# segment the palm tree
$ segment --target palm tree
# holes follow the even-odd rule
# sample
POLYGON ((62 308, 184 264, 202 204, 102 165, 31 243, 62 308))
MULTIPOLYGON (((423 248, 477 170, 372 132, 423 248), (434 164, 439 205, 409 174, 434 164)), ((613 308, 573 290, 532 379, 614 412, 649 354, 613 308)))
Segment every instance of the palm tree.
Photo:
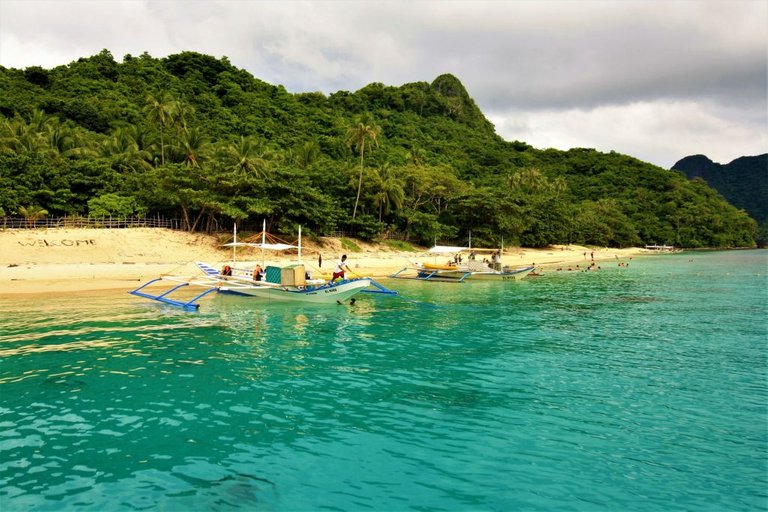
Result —
POLYGON ((396 210, 400 209, 405 201, 404 180, 399 177, 394 168, 388 164, 384 164, 377 173, 378 178, 377 183, 378 190, 374 196, 376 202, 379 210, 379 222, 382 221, 383 214, 389 214, 393 209, 396 210))
POLYGON ((46 138, 51 151, 56 155, 63 157, 79 157, 86 156, 92 153, 87 143, 69 123, 60 123, 57 118, 53 118, 53 121, 48 123, 46 130, 46 138))
POLYGON ((179 134, 187 132, 188 128, 186 119, 192 114, 194 113, 194 107, 182 99, 180 100, 176 100, 174 104, 174 109, 172 119, 172 124, 176 126, 177 132, 179 134))
POLYGON ((241 136, 238 140, 223 147, 220 151, 220 157, 228 167, 236 173, 240 173, 257 177, 264 177, 271 154, 264 144, 250 137, 245 137, 241 136))
POLYGON ((407 160, 414 165, 421 166, 425 164, 426 156, 426 151, 421 148, 413 147, 406 155, 407 160))
POLYGON ((185 163, 188 167, 199 167, 202 161, 206 157, 208 148, 210 144, 205 133, 198 128, 193 128, 185 130, 181 136, 179 146, 176 148, 185 163))
POLYGON ((137 131, 131 127, 119 127, 111 136, 105 140, 99 148, 99 155, 111 159, 113 168, 123 171, 128 170, 135 171, 150 168, 151 153, 146 149, 141 148, 135 137, 137 131))
POLYGON ((52 119, 41 110, 36 109, 31 114, 28 122, 17 115, 12 119, 4 121, 0 129, 0 145, 4 150, 4 152, 20 154, 38 154, 48 152, 51 148, 48 142, 46 129, 50 124, 52 119))
POLYGON ((361 190, 364 164, 364 156, 366 148, 366 144, 369 140, 373 145, 379 146, 377 138, 382 131, 381 127, 377 125, 370 114, 366 113, 359 118, 356 125, 351 127, 347 131, 347 143, 350 147, 354 147, 360 156, 360 167, 357 191, 352 220, 356 219, 356 212, 358 207, 361 190))
POLYGON ((5 153, 20 153, 22 148, 22 139, 25 135, 27 131, 27 124, 19 117, 17 116, 12 119, 4 119, 0 125, 0 150, 5 153))
POLYGON ((546 190, 549 184, 547 177, 537 168, 528 168, 516 172, 509 177, 509 185, 511 189, 519 194, 536 194, 546 190))
POLYGON ((33 130, 34 132, 41 133, 44 131, 46 126, 52 118, 46 114, 43 110, 38 109, 34 109, 30 115, 28 125, 29 129, 33 130))
POLYGON ((145 111, 150 121, 158 125, 160 135, 161 165, 165 163, 165 148, 164 133, 166 128, 174 124, 177 117, 177 102, 166 93, 160 100, 152 96, 148 96, 145 111))
POLYGON ((533 195, 550 193, 557 197, 567 190, 567 185, 564 177, 558 177, 553 180, 548 179, 546 175, 536 168, 528 168, 519 171, 509 177, 508 183, 511 189, 519 194, 524 194, 533 195))
POLYGON ((126 127, 127 132, 141 151, 146 151, 151 153, 157 145, 157 134, 149 127, 143 124, 141 125, 133 124, 126 127))
POLYGON ((62 123, 57 116, 48 116, 41 110, 33 110, 27 122, 17 115, 12 119, 4 120, 0 125, 0 152, 22 154, 43 155, 55 158, 62 157, 80 157, 92 154, 88 139, 68 121, 62 123))
POLYGON ((290 151, 290 158, 293 163, 302 169, 306 169, 316 162, 321 157, 321 152, 319 144, 315 141, 309 141, 290 151))
POLYGON ((33 227, 37 221, 43 217, 47 216, 49 212, 43 208, 39 206, 31 206, 27 207, 19 207, 18 211, 25 219, 28 227, 33 227))

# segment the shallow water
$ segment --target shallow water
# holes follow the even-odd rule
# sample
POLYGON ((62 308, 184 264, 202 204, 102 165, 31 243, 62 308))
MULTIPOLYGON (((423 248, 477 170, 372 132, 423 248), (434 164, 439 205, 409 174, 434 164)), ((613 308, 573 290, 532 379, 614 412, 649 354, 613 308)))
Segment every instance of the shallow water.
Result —
POLYGON ((0 298, 0 508, 4 510, 506 510, 768 510, 768 309, 768 251, 736 251, 635 258, 626 269, 607 264, 597 273, 556 272, 518 282, 457 284, 387 281, 412 301, 364 295, 354 306, 259 306, 247 299, 222 296, 204 300, 200 312, 185 312, 120 293, 0 298))

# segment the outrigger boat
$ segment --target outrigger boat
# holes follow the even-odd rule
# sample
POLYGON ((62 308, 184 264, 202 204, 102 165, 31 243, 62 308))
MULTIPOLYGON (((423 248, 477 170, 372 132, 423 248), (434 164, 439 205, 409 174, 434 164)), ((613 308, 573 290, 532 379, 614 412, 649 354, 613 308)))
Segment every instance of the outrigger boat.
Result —
POLYGON ((220 270, 204 262, 196 262, 197 267, 203 272, 202 276, 185 277, 181 276, 165 276, 154 279, 129 292, 133 295, 188 309, 199 308, 198 300, 213 292, 236 295, 269 301, 329 304, 342 302, 361 292, 397 295, 397 292, 390 290, 368 277, 360 277, 330 281, 322 279, 312 279, 301 262, 301 229, 299 229, 299 239, 298 246, 284 243, 266 242, 266 234, 263 230, 261 243, 237 242, 237 233, 235 227, 234 242, 224 245, 233 247, 233 263, 220 270), (236 264, 236 247, 250 247, 278 251, 297 248, 299 252, 298 263, 284 267, 266 266, 263 280, 255 281, 253 277, 255 265, 236 264), (205 288, 203 292, 186 301, 170 298, 172 293, 186 286, 195 286, 205 288), (150 293, 146 288, 161 281, 178 283, 170 289, 159 294, 150 293))
MULTIPOLYGON (((527 266, 516 268, 512 268, 508 266, 502 267, 499 261, 489 263, 485 261, 478 261, 468 258, 467 263, 460 263, 456 260, 443 264, 425 262, 404 268, 389 277, 391 278, 424 280, 425 281, 460 282, 480 280, 487 281, 514 281, 522 279, 535 270, 535 266, 527 266)), ((428 252, 434 254, 451 254, 458 255, 468 251, 473 257, 476 252, 491 252, 496 250, 476 249, 463 247, 441 246, 434 246, 428 252)))

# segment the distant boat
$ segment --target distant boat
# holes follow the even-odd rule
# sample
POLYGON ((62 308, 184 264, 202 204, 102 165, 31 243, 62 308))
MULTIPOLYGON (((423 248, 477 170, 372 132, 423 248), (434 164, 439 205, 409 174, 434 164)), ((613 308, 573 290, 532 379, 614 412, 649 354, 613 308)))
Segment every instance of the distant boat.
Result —
POLYGON ((674 246, 662 245, 645 245, 645 249, 657 252, 680 252, 683 250, 674 246))
POLYGON ((455 282, 474 281, 516 281, 522 279, 535 270, 535 266, 527 266, 515 268, 501 265, 497 249, 476 249, 462 247, 444 246, 434 246, 427 252, 438 255, 454 254, 454 260, 443 264, 425 262, 404 268, 389 277, 393 278, 425 280, 426 281, 451 281, 455 282), (478 261, 474 258, 478 252, 492 254, 491 261, 478 261), (458 256, 464 253, 468 253, 466 261, 462 258, 460 263, 458 256))

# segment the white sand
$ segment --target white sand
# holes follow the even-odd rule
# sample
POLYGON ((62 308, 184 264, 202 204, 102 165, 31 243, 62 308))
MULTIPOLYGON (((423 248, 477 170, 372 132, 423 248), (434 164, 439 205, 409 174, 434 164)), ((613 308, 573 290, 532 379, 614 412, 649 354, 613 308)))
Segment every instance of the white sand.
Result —
MULTIPOLYGON (((99 229, 62 229, 0 231, 0 295, 31 294, 85 290, 132 289, 147 280, 167 274, 195 275, 199 273, 193 262, 203 261, 220 266, 231 261, 232 250, 221 246, 226 240, 212 236, 155 228, 99 229)), ((448 257, 427 254, 425 247, 419 252, 400 252, 381 246, 358 243, 362 250, 358 252, 344 251, 338 239, 322 239, 322 245, 303 242, 302 260, 317 275, 318 252, 323 258, 321 272, 329 273, 342 253, 348 254, 348 264, 355 274, 376 277, 387 276, 417 261, 441 262, 448 257)), ((502 258, 502 264, 514 267, 534 264, 544 270, 579 265, 583 268, 591 263, 591 252, 596 261, 627 261, 634 256, 648 253, 643 249, 593 249, 577 246, 557 246, 545 249, 507 248, 502 258)), ((266 255, 268 264, 283 265, 296 261, 296 251, 266 255)), ((238 260, 261 261, 261 253, 247 249, 238 249, 238 260)))

